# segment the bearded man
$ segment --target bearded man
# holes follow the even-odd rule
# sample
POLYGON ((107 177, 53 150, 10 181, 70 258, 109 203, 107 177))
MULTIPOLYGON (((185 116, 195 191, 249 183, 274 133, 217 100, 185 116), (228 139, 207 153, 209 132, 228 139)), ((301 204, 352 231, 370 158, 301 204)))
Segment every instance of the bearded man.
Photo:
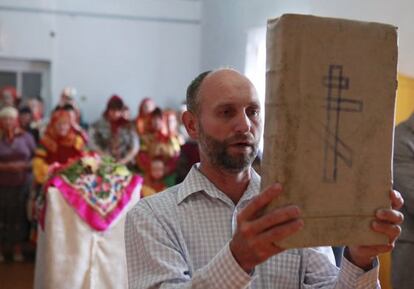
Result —
MULTIPOLYGON (((218 288, 222 289, 251 288, 279 288, 288 289, 311 288, 379 288, 377 254, 391 250, 400 230, 403 215, 394 209, 383 209, 378 211, 373 223, 372 229, 387 236, 390 244, 383 246, 358 246, 346 248, 340 269, 332 263, 333 253, 325 248, 310 248, 285 250, 275 244, 301 229, 304 225, 299 207, 292 205, 280 208, 263 216, 259 212, 282 192, 281 185, 275 184, 260 193, 260 176, 250 167, 256 156, 262 129, 261 109, 256 90, 248 79, 233 69, 222 69, 203 73, 192 82, 187 91, 187 110, 183 115, 183 121, 190 136, 199 142, 200 163, 194 165, 183 182, 156 195, 142 200, 128 214, 125 232, 129 288, 218 288)), ((403 201, 398 192, 391 191, 390 198, 395 208, 401 207, 403 201)))

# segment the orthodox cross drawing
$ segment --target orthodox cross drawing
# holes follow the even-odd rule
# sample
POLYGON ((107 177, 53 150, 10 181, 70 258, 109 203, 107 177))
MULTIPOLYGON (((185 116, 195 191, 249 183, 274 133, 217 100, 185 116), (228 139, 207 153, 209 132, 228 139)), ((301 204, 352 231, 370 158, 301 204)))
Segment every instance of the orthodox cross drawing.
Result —
POLYGON ((323 177, 323 181, 332 183, 336 182, 338 174, 338 159, 341 159, 348 167, 352 167, 352 157, 353 153, 351 148, 341 139, 339 131, 341 120, 340 116, 342 112, 361 112, 363 108, 363 102, 360 100, 351 99, 342 97, 342 92, 348 90, 350 81, 348 77, 343 76, 343 65, 329 65, 329 74, 323 78, 323 85, 327 87, 326 106, 326 118, 325 137, 324 156, 323 177))

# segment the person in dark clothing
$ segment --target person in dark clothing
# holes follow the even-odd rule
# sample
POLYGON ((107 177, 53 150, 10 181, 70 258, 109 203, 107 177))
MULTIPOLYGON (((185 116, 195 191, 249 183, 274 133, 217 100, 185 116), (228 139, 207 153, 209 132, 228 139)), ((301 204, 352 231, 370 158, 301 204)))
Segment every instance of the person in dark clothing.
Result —
POLYGON ((34 126, 33 123, 33 117, 32 112, 29 106, 24 106, 20 108, 19 109, 19 124, 21 128, 32 135, 36 143, 36 145, 39 141, 39 129, 34 126))

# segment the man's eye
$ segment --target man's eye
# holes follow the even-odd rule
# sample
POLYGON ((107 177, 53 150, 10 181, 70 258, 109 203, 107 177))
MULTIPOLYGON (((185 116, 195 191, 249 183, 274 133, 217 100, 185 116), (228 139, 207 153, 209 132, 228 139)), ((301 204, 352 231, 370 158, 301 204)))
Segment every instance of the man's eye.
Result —
POLYGON ((232 115, 232 110, 228 109, 224 109, 220 111, 220 114, 225 117, 228 117, 232 115))
POLYGON ((253 116, 256 117, 260 115, 260 110, 256 109, 251 109, 253 110, 249 110, 248 113, 249 116, 253 116))

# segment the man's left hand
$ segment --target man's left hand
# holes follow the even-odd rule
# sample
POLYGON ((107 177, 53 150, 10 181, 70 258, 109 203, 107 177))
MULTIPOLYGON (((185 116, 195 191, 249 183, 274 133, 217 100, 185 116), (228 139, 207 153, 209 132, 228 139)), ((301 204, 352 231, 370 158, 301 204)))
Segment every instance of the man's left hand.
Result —
POLYGON ((401 194, 397 191, 391 190, 390 195, 392 209, 380 209, 376 212, 375 219, 372 223, 372 229, 377 232, 384 234, 388 237, 388 244, 384 245, 358 246, 351 246, 344 256, 355 265, 365 270, 371 269, 373 261, 378 255, 391 251, 394 247, 395 242, 401 232, 401 225, 404 219, 404 217, 402 213, 398 211, 402 206, 404 202, 401 194))

